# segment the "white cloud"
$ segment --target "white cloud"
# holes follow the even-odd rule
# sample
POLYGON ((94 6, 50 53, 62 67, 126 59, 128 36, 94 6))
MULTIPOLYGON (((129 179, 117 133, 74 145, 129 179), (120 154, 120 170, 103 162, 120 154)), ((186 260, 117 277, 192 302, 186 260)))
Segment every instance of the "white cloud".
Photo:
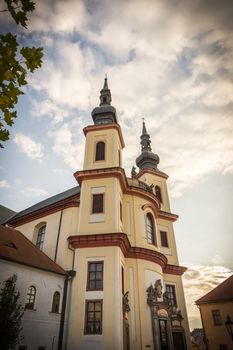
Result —
POLYGON ((44 155, 42 148, 42 146, 40 143, 36 143, 32 138, 21 133, 16 133, 13 140, 16 144, 18 146, 18 150, 21 152, 26 154, 29 158, 34 159, 42 159, 44 155))
POLYGON ((79 121, 77 118, 77 121, 72 123, 72 125, 64 124, 58 129, 55 131, 50 132, 50 136, 53 140, 54 143, 53 148, 54 152, 58 154, 64 161, 68 166, 74 170, 77 170, 82 168, 84 152, 84 140, 81 142, 75 140, 79 140, 81 136, 80 133, 80 124, 82 119, 81 116, 79 121))
POLYGON ((27 196, 44 197, 48 195, 48 193, 46 190, 39 188, 29 187, 25 187, 25 188, 21 190, 21 194, 22 193, 27 196))
MULTIPOLYGON (((233 133, 232 107, 233 85, 230 78, 233 73, 233 43, 231 37, 231 20, 230 11, 233 5, 228 1, 229 11, 217 1, 203 1, 187 2, 179 0, 177 4, 166 1, 106 1, 89 4, 83 1, 64 1, 55 2, 39 1, 31 22, 31 29, 42 32, 41 40, 48 52, 45 56, 43 66, 31 79, 32 86, 46 96, 45 100, 33 103, 37 115, 50 117, 54 124, 63 123, 65 118, 73 118, 75 110, 88 111, 98 104, 98 93, 102 86, 104 72, 108 73, 113 102, 117 108, 118 116, 126 141, 126 149, 124 153, 124 164, 129 171, 135 159, 140 154, 139 139, 141 131, 141 117, 145 117, 148 130, 151 135, 153 151, 159 154, 161 161, 160 168, 168 173, 170 177, 169 182, 173 196, 180 196, 186 190, 212 173, 222 174, 232 173, 233 155, 232 147, 233 133)), ((81 167, 80 156, 78 162, 75 155, 83 142, 79 132, 75 134, 69 124, 57 129, 51 124, 51 131, 54 141, 53 150, 62 156, 67 164, 73 168, 81 167)))
POLYGON ((184 273, 183 278, 183 283, 186 302, 189 320, 191 329, 201 327, 201 323, 199 311, 195 303, 199 299, 213 289, 231 275, 232 275, 233 271, 230 270, 222 266, 213 266, 195 265, 185 264, 185 263, 181 265, 188 266, 188 270, 184 273))
POLYGON ((10 188, 10 183, 9 185, 8 181, 4 180, 0 180, 0 188, 10 188))

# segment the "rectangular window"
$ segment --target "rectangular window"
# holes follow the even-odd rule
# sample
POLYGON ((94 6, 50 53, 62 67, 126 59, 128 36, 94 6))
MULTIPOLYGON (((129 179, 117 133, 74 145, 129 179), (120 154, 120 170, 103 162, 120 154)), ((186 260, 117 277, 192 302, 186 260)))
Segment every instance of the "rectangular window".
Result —
POLYGON ((27 350, 27 346, 25 345, 20 345, 19 347, 18 345, 18 350, 27 350))
POLYGON ((103 213, 103 199, 104 195, 102 194, 93 194, 92 212, 93 213, 103 213))
POLYGON ((85 328, 84 333, 87 334, 102 334, 102 300, 86 300, 86 304, 85 321, 85 328))
POLYGON ((173 306, 177 307, 177 303, 175 290, 175 286, 173 285, 166 284, 166 291, 168 300, 168 304, 171 306, 173 306))
POLYGON ((46 347, 44 346, 40 346, 39 345, 38 350, 46 350, 46 347))
POLYGON ((222 325, 222 321, 221 317, 220 312, 219 310, 212 310, 212 313, 214 325, 222 325))
POLYGON ((103 290, 103 261, 99 261, 101 262, 88 262, 88 267, 87 286, 87 290, 103 290))
POLYGON ((165 231, 160 231, 161 245, 163 247, 169 247, 168 242, 167 232, 165 231))

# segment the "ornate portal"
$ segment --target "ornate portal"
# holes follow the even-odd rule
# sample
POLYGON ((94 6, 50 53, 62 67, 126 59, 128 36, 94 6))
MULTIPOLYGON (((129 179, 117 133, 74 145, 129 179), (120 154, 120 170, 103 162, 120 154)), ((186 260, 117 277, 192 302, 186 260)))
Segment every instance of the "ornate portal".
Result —
POLYGON ((154 345, 154 350, 178 350, 173 342, 173 332, 174 328, 182 330, 181 323, 183 319, 181 311, 177 309, 175 305, 169 305, 168 297, 166 292, 162 293, 163 286, 160 279, 155 281, 154 285, 150 285, 147 290, 147 302, 150 307, 151 312, 152 326, 153 337, 154 345))

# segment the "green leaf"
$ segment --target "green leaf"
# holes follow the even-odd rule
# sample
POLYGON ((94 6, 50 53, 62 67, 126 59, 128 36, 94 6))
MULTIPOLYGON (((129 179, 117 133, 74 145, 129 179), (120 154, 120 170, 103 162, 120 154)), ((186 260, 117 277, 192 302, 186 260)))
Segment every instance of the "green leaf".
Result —
POLYGON ((36 69, 40 67, 41 67, 43 54, 43 48, 39 48, 31 47, 32 48, 27 47, 23 47, 20 51, 20 52, 23 56, 25 59, 25 63, 28 69, 32 72, 36 69))

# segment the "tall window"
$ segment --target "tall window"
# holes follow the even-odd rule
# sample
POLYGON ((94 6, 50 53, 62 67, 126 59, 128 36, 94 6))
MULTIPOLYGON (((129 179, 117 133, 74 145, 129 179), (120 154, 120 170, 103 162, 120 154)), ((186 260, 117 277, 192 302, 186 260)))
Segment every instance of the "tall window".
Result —
POLYGON ((85 327, 85 331, 84 329, 85 334, 102 334, 102 300, 87 300, 86 302, 85 327))
POLYGON ((45 233, 46 229, 46 225, 44 225, 40 227, 38 231, 37 239, 36 244, 37 247, 42 250, 44 241, 45 233))
POLYGON ((30 286, 28 289, 26 300, 25 309, 34 309, 35 300, 36 294, 36 288, 34 286, 30 286))
POLYGON ((103 261, 99 261, 101 262, 88 262, 88 269, 87 286, 87 290, 103 290, 103 261))
POLYGON ((222 325, 222 321, 220 311, 218 310, 212 310, 212 313, 214 325, 222 325))
POLYGON ((122 203, 120 200, 120 217, 121 223, 123 220, 123 216, 122 207, 122 203))
POLYGON ((155 186, 155 194, 157 198, 158 198, 160 202, 162 202, 162 198, 161 189, 159 186, 155 186))
POLYGON ((163 247, 169 247, 168 242, 167 232, 165 231, 160 231, 161 245, 163 247))
POLYGON ((175 286, 173 285, 166 284, 166 291, 168 299, 168 303, 170 306, 174 306, 177 307, 177 303, 175 290, 175 286))
POLYGON ((97 143, 96 146, 96 153, 95 160, 97 161, 101 160, 105 160, 105 143, 101 141, 97 143))
POLYGON ((92 213, 103 213, 103 196, 105 195, 101 194, 94 194, 93 197, 92 209, 92 213))
POLYGON ((147 214, 146 219, 147 238, 148 243, 152 244, 156 244, 155 233, 154 225, 154 221, 152 216, 151 214, 147 214))
POLYGON ((53 296, 52 308, 51 312, 53 313, 57 313, 59 312, 60 298, 60 293, 57 291, 56 291, 53 296))

